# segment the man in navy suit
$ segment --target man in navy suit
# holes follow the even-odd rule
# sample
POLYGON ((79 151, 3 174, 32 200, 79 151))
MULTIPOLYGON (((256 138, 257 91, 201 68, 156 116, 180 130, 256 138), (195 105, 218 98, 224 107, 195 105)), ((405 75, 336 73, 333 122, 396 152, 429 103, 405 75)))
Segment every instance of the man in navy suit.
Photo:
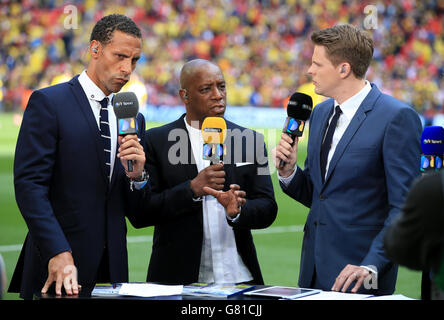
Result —
POLYGON ((299 286, 346 292, 350 287, 352 292, 367 292, 375 294, 390 294, 394 292, 397 274, 397 266, 391 263, 385 254, 383 244, 384 233, 392 218, 399 213, 410 185, 419 172, 421 123, 417 114, 411 107, 400 101, 383 93, 374 85, 364 79, 373 54, 373 41, 367 33, 349 25, 339 25, 315 32, 311 38, 314 44, 312 63, 308 71, 312 78, 316 93, 330 98, 316 106, 311 113, 307 155, 304 170, 296 166, 298 142, 283 134, 275 152, 276 165, 283 159, 285 163, 284 167, 277 166, 281 186, 284 192, 310 209, 304 229, 299 282, 299 286))
MULTIPOLYGON (((9 290, 11 292, 19 292, 22 298, 28 299, 38 292, 46 293, 55 281, 55 294, 60 295, 63 287, 68 295, 77 294, 81 286, 91 287, 97 282, 128 282, 125 215, 131 217, 128 204, 137 192, 130 192, 130 179, 141 179, 145 162, 145 154, 137 136, 117 137, 116 120, 111 103, 114 93, 118 92, 128 80, 140 56, 142 43, 140 30, 132 20, 122 15, 111 15, 103 18, 96 24, 92 32, 89 50, 91 60, 86 70, 68 82, 35 91, 31 96, 26 109, 17 142, 14 165, 14 178, 16 201, 29 229, 9 290), (127 172, 127 160, 134 160, 134 172, 127 172)), ((140 113, 137 117, 140 138, 143 138, 146 123, 140 113)))

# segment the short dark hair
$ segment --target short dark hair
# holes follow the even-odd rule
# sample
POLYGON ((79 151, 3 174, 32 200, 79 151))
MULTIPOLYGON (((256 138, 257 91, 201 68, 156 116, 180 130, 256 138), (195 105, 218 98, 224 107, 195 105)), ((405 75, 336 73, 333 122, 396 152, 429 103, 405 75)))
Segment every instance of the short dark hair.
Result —
POLYGON ((94 40, 98 41, 105 45, 111 41, 113 32, 117 30, 135 37, 141 39, 142 37, 141 31, 133 20, 123 15, 119 14, 112 14, 102 18, 97 22, 92 31, 90 38, 90 42, 94 40))
POLYGON ((372 60, 374 48, 373 47, 373 41, 370 35, 365 31, 361 30, 354 26, 347 24, 343 24, 314 32, 311 37, 312 42, 316 45, 320 45, 325 47, 327 55, 332 64, 336 66, 340 63, 345 61, 349 63, 353 72, 357 78, 364 78, 366 72, 372 60))

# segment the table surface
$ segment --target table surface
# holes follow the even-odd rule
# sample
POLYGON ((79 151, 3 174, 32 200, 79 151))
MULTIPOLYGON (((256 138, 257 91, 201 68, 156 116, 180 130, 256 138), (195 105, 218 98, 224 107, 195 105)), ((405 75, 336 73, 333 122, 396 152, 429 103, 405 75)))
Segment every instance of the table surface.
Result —
MULTIPOLYGON (((99 300, 103 299, 134 300, 247 300, 276 300, 280 298, 276 297, 248 296, 242 293, 231 296, 227 298, 225 297, 218 297, 202 295, 187 295, 183 294, 179 295, 159 296, 153 297, 122 296, 120 295, 112 296, 91 296, 91 293, 94 288, 92 287, 83 287, 81 291, 78 295, 70 296, 67 295, 62 292, 62 296, 57 296, 53 290, 49 290, 47 294, 42 294, 39 292, 34 294, 34 299, 40 300, 41 299, 90 299, 99 300)), ((268 285, 257 285, 248 291, 269 287, 272 287, 268 285)))
MULTIPOLYGON (((91 293, 94 287, 83 287, 80 293, 74 296, 70 296, 63 294, 60 296, 55 295, 54 286, 52 286, 47 294, 35 293, 34 295, 34 299, 40 300, 51 300, 55 299, 70 300, 68 299, 81 300, 180 300, 201 300, 221 300, 256 301, 260 300, 263 301, 267 300, 269 301, 278 300, 280 297, 258 296, 252 296, 244 295, 245 292, 258 289, 273 287, 272 285, 257 285, 252 288, 244 292, 227 297, 219 297, 204 295, 189 295, 185 294, 149 297, 127 296, 123 295, 97 296, 91 296, 91 293)), ((311 295, 296 299, 297 300, 354 300, 369 299, 367 298, 378 300, 408 300, 412 299, 401 295, 394 295, 375 297, 377 296, 325 291, 321 291, 321 293, 311 295)))

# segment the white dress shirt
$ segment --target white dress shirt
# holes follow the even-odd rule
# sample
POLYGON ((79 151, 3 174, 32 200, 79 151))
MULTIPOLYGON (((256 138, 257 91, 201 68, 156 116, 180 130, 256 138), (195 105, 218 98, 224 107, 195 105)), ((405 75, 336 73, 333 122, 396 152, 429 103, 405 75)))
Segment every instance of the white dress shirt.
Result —
MULTIPOLYGON (((243 262, 242 259, 238 253, 233 228, 226 222, 227 216, 225 208, 219 203, 215 197, 208 195, 202 197, 203 219, 203 238, 201 258, 198 281, 206 283, 237 283, 249 281, 253 279, 251 274, 243 262)), ((188 125, 185 116, 184 120, 189 134, 192 149, 198 172, 204 169, 210 165, 210 160, 203 160, 203 138, 200 130, 188 125)))
MULTIPOLYGON (((91 107, 91 109, 96 120, 99 131, 100 129, 100 110, 101 108, 100 101, 104 99, 106 96, 103 92, 90 78, 85 70, 79 75, 78 79, 87 97, 91 107)), ((111 162, 110 171, 110 181, 112 176, 115 161, 117 145, 117 126, 115 114, 112 107, 111 103, 114 93, 112 93, 108 96, 108 117, 111 136, 111 153, 110 158, 111 162)))

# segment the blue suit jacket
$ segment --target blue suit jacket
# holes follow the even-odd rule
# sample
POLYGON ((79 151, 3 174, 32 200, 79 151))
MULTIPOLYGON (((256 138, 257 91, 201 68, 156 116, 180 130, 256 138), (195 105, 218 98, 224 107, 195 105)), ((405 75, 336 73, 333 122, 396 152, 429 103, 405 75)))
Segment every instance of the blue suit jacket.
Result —
MULTIPOLYGON (((334 106, 333 98, 316 106, 311 114, 307 155, 304 170, 298 168, 296 174, 287 188, 281 183, 284 192, 310 209, 304 229, 304 235, 301 258, 299 285, 303 287, 310 287, 315 267, 317 279, 322 289, 330 290, 339 274, 347 264, 376 266, 378 273, 377 289, 370 292, 376 294, 392 294, 395 288, 397 273, 397 267, 388 260, 384 252, 383 243, 383 235, 391 219, 400 212, 407 192, 414 178, 419 175, 421 123, 417 114, 411 107, 390 96, 381 93, 377 87, 372 84, 372 89, 363 101, 338 144, 330 163, 325 182, 322 182, 320 166, 320 153, 322 141, 334 106)), ((362 288, 361 292, 368 292, 362 288)))
MULTIPOLYGON (((14 163, 14 178, 16 201, 29 229, 9 290, 13 292, 20 292, 22 298, 32 298, 33 293, 40 292, 47 277, 47 265, 50 258, 63 251, 72 251, 74 262, 78 270, 78 282, 84 286, 92 285, 95 281, 105 245, 108 250, 110 281, 117 282, 128 281, 128 269, 126 243, 126 228, 125 215, 131 216, 126 204, 135 196, 129 192, 129 185, 119 159, 116 159, 111 184, 105 174, 103 145, 98 127, 87 98, 76 76, 71 81, 36 91, 32 94, 25 112, 18 138, 14 163)), ((139 114, 137 118, 140 136, 143 140, 145 129, 145 123, 143 115, 139 114)))

